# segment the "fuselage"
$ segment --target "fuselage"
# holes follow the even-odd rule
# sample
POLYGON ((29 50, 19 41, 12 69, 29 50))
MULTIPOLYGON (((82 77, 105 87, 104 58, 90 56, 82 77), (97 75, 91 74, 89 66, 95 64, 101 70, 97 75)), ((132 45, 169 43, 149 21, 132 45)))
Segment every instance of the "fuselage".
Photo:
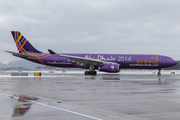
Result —
MULTIPOLYGON (((178 63, 171 58, 167 56, 157 55, 153 55, 135 54, 65 54, 61 53, 61 55, 67 55, 84 58, 87 59, 92 59, 102 61, 110 62, 119 64, 120 69, 123 68, 148 69, 159 69, 169 67, 177 64, 178 63)), ((39 53, 35 54, 30 54, 33 56, 26 58, 26 59, 30 61, 46 65, 50 66, 59 67, 73 67, 84 68, 89 69, 89 66, 83 65, 83 64, 71 61, 70 62, 67 58, 61 57, 47 53, 39 53)), ((98 69, 97 65, 96 67, 95 65, 95 69, 98 69)))

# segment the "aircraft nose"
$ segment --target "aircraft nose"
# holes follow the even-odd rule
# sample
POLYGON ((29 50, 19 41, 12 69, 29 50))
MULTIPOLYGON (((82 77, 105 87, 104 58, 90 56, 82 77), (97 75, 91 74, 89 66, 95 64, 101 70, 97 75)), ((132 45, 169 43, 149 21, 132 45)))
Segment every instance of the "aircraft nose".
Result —
POLYGON ((178 62, 174 60, 173 59, 172 66, 178 64, 178 62))

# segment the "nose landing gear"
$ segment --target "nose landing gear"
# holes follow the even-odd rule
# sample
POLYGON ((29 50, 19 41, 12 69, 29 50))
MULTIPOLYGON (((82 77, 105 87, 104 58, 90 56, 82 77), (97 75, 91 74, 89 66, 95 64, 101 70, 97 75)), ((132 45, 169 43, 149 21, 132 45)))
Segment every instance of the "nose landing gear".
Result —
POLYGON ((158 73, 156 74, 161 75, 161 71, 160 73, 161 69, 159 69, 158 73))

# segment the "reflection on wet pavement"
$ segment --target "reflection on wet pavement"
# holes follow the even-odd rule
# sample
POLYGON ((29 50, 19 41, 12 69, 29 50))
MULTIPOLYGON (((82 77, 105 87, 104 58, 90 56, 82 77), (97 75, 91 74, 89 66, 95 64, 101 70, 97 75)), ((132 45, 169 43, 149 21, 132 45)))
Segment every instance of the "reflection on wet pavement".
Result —
POLYGON ((106 75, 102 75, 100 76, 85 76, 85 79, 90 80, 120 80, 120 75, 112 75, 114 76, 106 75))
POLYGON ((26 95, 20 95, 18 101, 22 101, 31 100, 38 100, 38 98, 36 97, 30 97, 26 95))
POLYGON ((37 81, 41 81, 41 77, 34 77, 34 80, 37 81))
POLYGON ((31 104, 30 103, 28 104, 23 104, 19 106, 16 106, 14 109, 13 117, 16 116, 20 116, 25 114, 30 108, 31 104))
POLYGON ((21 104, 16 105, 14 109, 14 112, 12 117, 24 115, 30 108, 32 104, 28 102, 30 101, 28 100, 38 100, 38 98, 36 97, 30 97, 26 95, 21 95, 19 96, 15 95, 14 95, 10 98, 18 97, 18 102, 21 102, 21 104))
POLYGON ((120 77, 102 77, 102 80, 120 80, 120 77))

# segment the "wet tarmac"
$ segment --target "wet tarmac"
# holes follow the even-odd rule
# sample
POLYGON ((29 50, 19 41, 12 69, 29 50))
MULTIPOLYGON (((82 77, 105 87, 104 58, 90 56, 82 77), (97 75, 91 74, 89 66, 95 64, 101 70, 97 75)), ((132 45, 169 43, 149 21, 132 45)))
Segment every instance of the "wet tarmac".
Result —
POLYGON ((85 76, 82 74, 63 74, 56 77, 0 77, 0 120, 33 120, 31 119, 40 120, 55 120, 59 119, 64 120, 130 120, 180 120, 180 75, 178 74, 173 75, 167 74, 159 76, 154 74, 99 74, 96 76, 85 76))

